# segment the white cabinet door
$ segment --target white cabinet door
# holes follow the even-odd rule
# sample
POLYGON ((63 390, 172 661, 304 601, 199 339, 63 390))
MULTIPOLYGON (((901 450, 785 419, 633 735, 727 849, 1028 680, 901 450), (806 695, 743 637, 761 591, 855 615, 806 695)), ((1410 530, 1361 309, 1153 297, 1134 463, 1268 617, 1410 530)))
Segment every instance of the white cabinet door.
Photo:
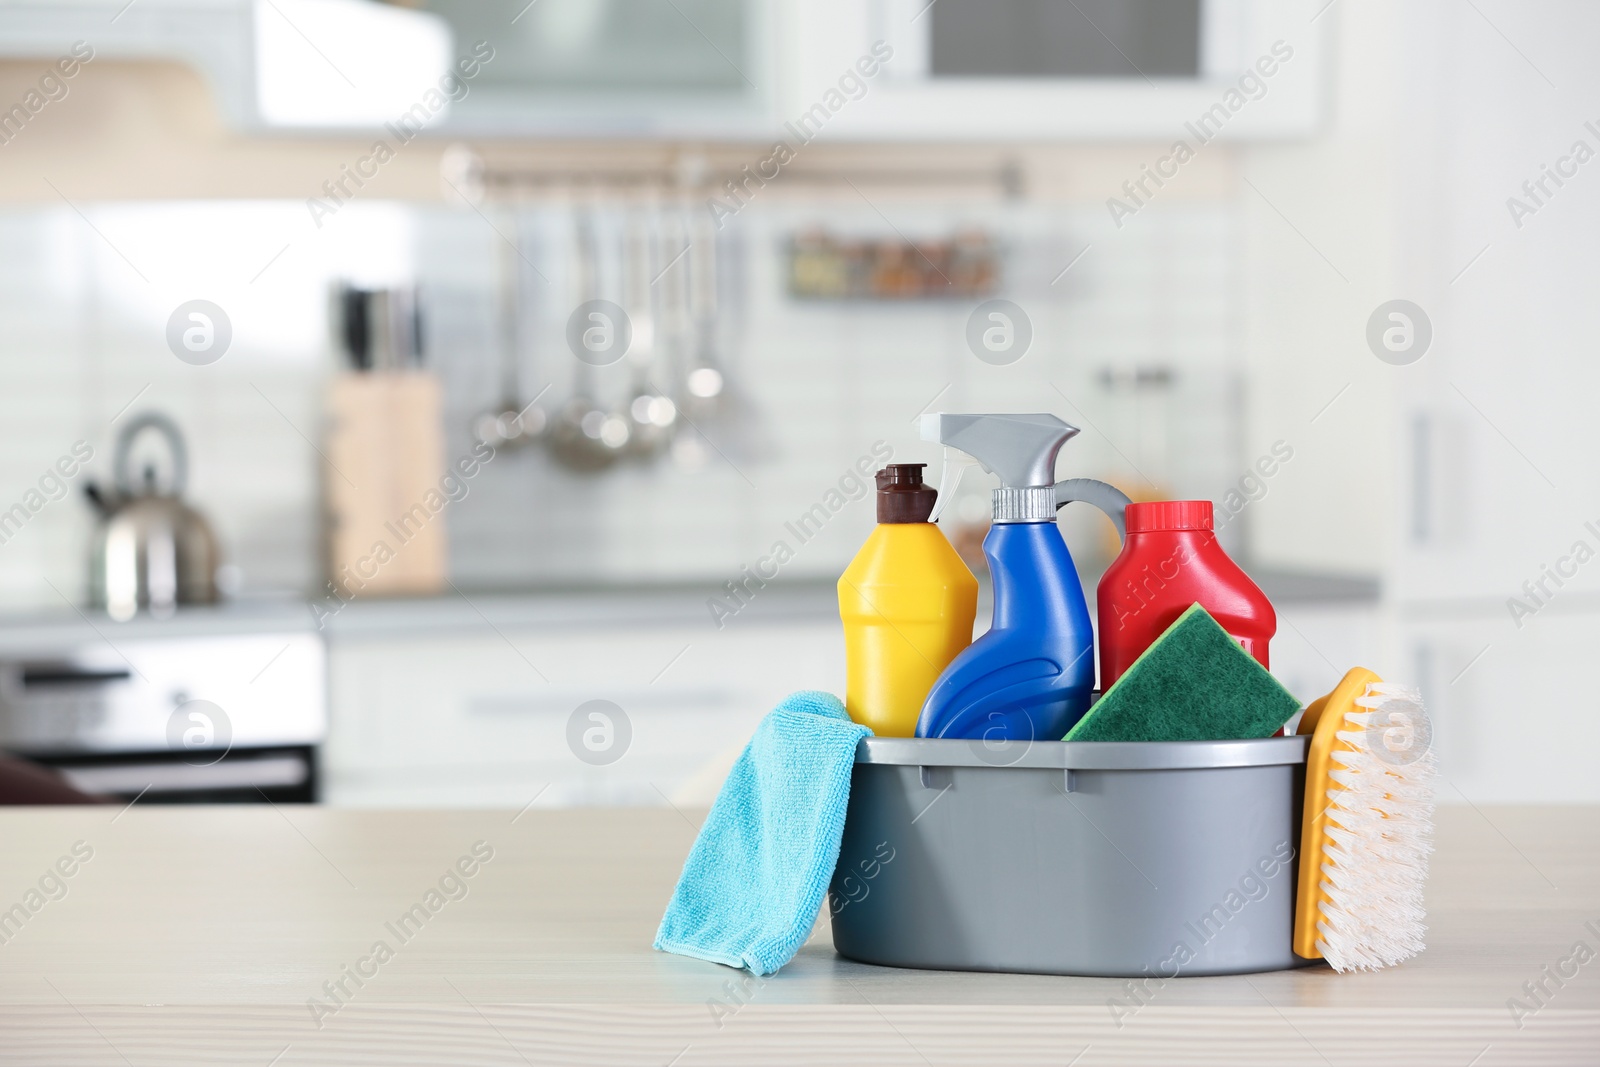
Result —
MULTIPOLYGON (((1562 19, 1523 19, 1515 53, 1471 5, 1405 5, 1400 38, 1416 44, 1399 69, 1391 128, 1396 276, 1365 295, 1361 316, 1381 300, 1404 298, 1420 305, 1431 324, 1432 342, 1415 362, 1386 369, 1396 389, 1399 541, 1387 588, 1404 601, 1507 597, 1582 540, 1600 552, 1600 539, 1585 523, 1600 525, 1600 466, 1593 461, 1594 398, 1600 394, 1600 362, 1592 357, 1600 330, 1600 266, 1592 241, 1600 220, 1600 123, 1586 123, 1583 112, 1549 105, 1555 96, 1526 56, 1541 56, 1540 69, 1558 66, 1565 93, 1600 91, 1600 68, 1574 61, 1576 42, 1600 35, 1600 6, 1572 6, 1562 19)), ((1577 583, 1600 591, 1600 575, 1583 572, 1577 583)), ((1352 350, 1366 354, 1353 322, 1352 350)))
POLYGON ((334 805, 393 807, 504 807, 592 804, 707 806, 761 717, 789 692, 807 687, 843 692, 843 643, 836 624, 816 623, 732 627, 576 628, 571 631, 511 629, 337 640, 330 650, 331 722, 324 763, 326 800, 334 805))
POLYGON ((1593 683, 1595 659, 1600 650, 1600 615, 1561 611, 1553 606, 1518 628, 1505 616, 1417 618, 1400 623, 1401 646, 1408 650, 1430 711, 1443 779, 1438 792, 1441 804, 1600 803, 1600 777, 1593 768, 1600 747, 1600 703, 1593 683))

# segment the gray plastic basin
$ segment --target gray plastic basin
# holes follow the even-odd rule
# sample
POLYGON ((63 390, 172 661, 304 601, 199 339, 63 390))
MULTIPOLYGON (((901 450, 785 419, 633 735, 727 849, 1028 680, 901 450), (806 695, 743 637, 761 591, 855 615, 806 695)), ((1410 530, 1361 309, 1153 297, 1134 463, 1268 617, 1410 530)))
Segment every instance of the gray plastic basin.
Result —
POLYGON ((902 967, 1160 978, 1258 972, 1304 965, 1291 945, 1307 737, 1217 742, 1071 743, 869 738, 859 743, 840 857, 829 895, 834 945, 842 955, 859 961, 902 967))

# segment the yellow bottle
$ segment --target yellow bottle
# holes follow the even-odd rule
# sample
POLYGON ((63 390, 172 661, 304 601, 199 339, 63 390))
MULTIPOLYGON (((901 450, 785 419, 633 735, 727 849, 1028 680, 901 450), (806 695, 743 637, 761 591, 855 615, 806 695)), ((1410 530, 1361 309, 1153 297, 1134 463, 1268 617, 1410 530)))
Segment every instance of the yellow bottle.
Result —
POLYGON ((838 582, 840 612, 845 632, 847 661, 846 708, 853 720, 870 728, 879 736, 913 737, 924 700, 943 669, 972 639, 979 584, 938 527, 929 521, 937 493, 922 482, 922 464, 891 464, 877 472, 877 526, 838 582))

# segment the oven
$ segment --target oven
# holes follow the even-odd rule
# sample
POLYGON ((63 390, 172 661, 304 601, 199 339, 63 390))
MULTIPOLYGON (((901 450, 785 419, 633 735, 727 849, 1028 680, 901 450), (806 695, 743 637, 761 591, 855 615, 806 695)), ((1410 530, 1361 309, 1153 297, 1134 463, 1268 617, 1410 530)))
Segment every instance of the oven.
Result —
POLYGON ((326 734, 326 649, 303 607, 267 612, 243 612, 227 609, 191 609, 166 620, 142 618, 123 624, 101 617, 0 624, 0 749, 58 769, 69 782, 83 791, 147 803, 313 802, 318 799, 317 751, 326 734))

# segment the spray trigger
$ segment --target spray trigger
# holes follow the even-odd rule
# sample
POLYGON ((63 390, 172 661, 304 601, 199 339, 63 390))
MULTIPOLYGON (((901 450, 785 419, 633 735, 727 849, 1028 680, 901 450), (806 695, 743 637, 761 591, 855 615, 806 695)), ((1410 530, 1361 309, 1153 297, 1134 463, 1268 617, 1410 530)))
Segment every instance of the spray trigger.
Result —
POLYGON ((929 522, 937 522, 946 506, 950 501, 963 476, 968 469, 978 464, 977 460, 958 449, 947 445, 944 449, 944 457, 935 505, 929 517, 929 522))

